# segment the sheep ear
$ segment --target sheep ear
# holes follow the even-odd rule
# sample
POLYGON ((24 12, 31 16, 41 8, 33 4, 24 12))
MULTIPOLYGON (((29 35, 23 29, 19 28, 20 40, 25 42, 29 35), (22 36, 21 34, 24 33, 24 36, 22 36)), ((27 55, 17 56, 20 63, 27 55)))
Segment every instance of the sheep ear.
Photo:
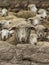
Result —
POLYGON ((30 18, 27 20, 32 22, 33 20, 33 18, 30 18))
POLYGON ((13 34, 15 32, 12 30, 11 29, 10 34, 13 34))
POLYGON ((45 27, 44 32, 48 32, 49 31, 47 27, 46 29, 45 27))
POLYGON ((31 30, 35 30, 35 27, 31 27, 30 26, 31 30))
POLYGON ((32 19, 28 19, 32 22, 34 20, 32 19))
POLYGON ((15 30, 16 28, 17 27, 13 27, 9 30, 15 30))

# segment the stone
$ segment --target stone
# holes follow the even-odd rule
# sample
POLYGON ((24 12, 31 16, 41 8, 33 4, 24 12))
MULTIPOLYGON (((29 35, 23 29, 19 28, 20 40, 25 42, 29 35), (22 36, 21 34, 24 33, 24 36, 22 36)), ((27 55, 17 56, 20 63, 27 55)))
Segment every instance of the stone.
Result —
POLYGON ((5 61, 10 60, 14 57, 15 51, 15 46, 14 46, 9 43, 2 41, 0 41, 0 60, 7 60, 5 61))

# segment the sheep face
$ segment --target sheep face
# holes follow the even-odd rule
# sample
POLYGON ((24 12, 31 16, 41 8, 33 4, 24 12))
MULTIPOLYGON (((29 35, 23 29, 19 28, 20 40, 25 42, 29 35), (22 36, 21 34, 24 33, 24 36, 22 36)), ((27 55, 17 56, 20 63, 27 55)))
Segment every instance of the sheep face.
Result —
POLYGON ((43 9, 40 9, 38 12, 42 18, 46 18, 47 16, 47 11, 43 9))
POLYGON ((38 38, 42 40, 44 38, 45 38, 46 33, 45 30, 46 32, 46 27, 45 27, 42 25, 37 25, 36 28, 36 32, 38 36, 38 38))
POLYGON ((35 26, 41 23, 42 22, 38 19, 29 19, 31 24, 35 26))
POLYGON ((46 18, 47 15, 46 12, 42 13, 41 16, 42 18, 46 18))
POLYGON ((2 14, 2 16, 6 16, 8 13, 7 9, 5 8, 3 9, 2 10, 1 16, 2 14))
POLYGON ((4 41, 6 41, 13 32, 14 31, 10 31, 6 29, 4 29, 0 32, 1 36, 1 39, 4 41))
POLYGON ((23 42, 27 42, 29 38, 30 34, 30 29, 28 28, 23 28, 25 27, 21 28, 16 29, 17 34, 16 32, 17 40, 17 41, 22 43, 23 42))
POLYGON ((35 25, 39 24, 39 20, 38 19, 34 19, 36 20, 33 20, 33 25, 35 25))
POLYGON ((37 25, 41 24, 41 20, 42 21, 41 15, 36 14, 36 16, 28 18, 28 22, 29 22, 33 25, 37 25))
POLYGON ((42 39, 44 36, 44 31, 42 30, 37 30, 37 32, 36 32, 38 36, 38 38, 42 39))
POLYGON ((29 42, 34 45, 36 45, 38 41, 38 37, 37 34, 34 33, 30 35, 29 42))
MULTIPOLYGON (((21 25, 20 25, 16 27, 15 28, 15 33, 16 31, 15 35, 16 41, 20 43, 27 43, 29 41, 29 37, 30 35, 31 29, 35 29, 33 28, 35 27, 27 26, 27 24, 23 24, 21 25)), ((12 29, 14 29, 13 27, 12 29)))
POLYGON ((39 40, 43 40, 44 41, 45 40, 46 32, 45 33, 44 29, 40 30, 36 30, 37 35, 39 40))
POLYGON ((6 20, 4 21, 3 22, 3 29, 5 27, 9 27, 11 23, 11 20, 6 20))
POLYGON ((29 10, 35 12, 37 12, 37 8, 36 8, 35 4, 30 4, 28 7, 29 10))

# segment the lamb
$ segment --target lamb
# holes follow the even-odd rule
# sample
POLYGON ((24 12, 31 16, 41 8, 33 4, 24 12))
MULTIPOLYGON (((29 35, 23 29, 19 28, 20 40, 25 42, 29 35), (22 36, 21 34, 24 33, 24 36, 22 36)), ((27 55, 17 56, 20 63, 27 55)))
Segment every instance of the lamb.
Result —
POLYGON ((28 18, 28 22, 29 20, 31 24, 36 25, 41 24, 43 21, 42 20, 47 17, 47 11, 43 9, 41 9, 38 11, 38 15, 37 13, 36 16, 28 18))
POLYGON ((1 40, 5 41, 15 32, 13 30, 9 30, 6 28, 5 28, 0 31, 1 39, 1 40))
POLYGON ((44 32, 48 29, 44 26, 42 25, 39 25, 35 26, 36 35, 37 34, 39 39, 42 40, 45 38, 46 32, 44 32))
POLYGON ((36 33, 32 33, 30 36, 29 41, 31 44, 36 45, 38 41, 38 37, 36 33))
POLYGON ((10 20, 1 20, 0 24, 2 25, 2 29, 5 27, 9 28, 11 23, 13 22, 10 20))
POLYGON ((26 21, 26 19, 22 18, 17 18, 17 17, 13 19, 5 19, 0 21, 0 28, 3 29, 5 27, 9 29, 14 25, 16 24, 16 25, 20 23, 26 23, 22 21, 26 21))
POLYGON ((8 10, 5 8, 3 8, 1 12, 1 16, 7 16, 8 14, 8 10))
POLYGON ((42 19, 40 15, 36 14, 36 16, 28 18, 28 22, 29 22, 33 25, 35 26, 41 24, 42 23, 42 19))
POLYGON ((29 4, 28 6, 28 10, 29 10, 35 13, 37 12, 37 8, 35 4, 29 4))
POLYGON ((19 24, 15 26, 12 27, 11 30, 15 30, 16 34, 15 32, 15 38, 17 43, 27 43, 28 42, 29 44, 29 39, 30 33, 32 28, 33 29, 35 28, 31 25, 27 23, 26 25, 26 23, 24 24, 20 23, 22 24, 19 24))
POLYGON ((46 18, 47 16, 47 11, 44 9, 39 9, 38 13, 40 14, 42 18, 46 18))
POLYGON ((6 20, 4 21, 3 22, 3 27, 7 27, 8 26, 12 23, 11 20, 6 20))

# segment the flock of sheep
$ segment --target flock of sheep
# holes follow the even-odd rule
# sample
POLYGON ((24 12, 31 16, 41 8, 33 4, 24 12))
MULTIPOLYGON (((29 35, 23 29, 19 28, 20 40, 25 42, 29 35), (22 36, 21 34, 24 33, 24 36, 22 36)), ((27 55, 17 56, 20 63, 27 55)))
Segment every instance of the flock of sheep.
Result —
MULTIPOLYGON (((35 13, 35 16, 31 17, 30 17, 27 19, 23 18, 19 18, 15 16, 15 18, 13 17, 12 21, 10 18, 10 20, 6 20, 5 18, 5 20, 1 20, 0 25, 0 40, 5 41, 6 41, 12 37, 13 37, 14 34, 14 44, 22 43, 26 43, 35 44, 35 45, 40 41, 45 41, 49 42, 49 28, 48 28, 45 26, 41 24, 46 21, 48 16, 48 11, 47 11, 44 9, 40 8, 38 9, 35 4, 29 4, 28 7, 27 13, 29 11, 35 13), (12 25, 10 28, 11 23, 12 25)), ((1 9, 0 10, 0 16, 2 17, 6 17, 10 15, 8 15, 9 11, 5 8, 1 9)), ((12 17, 12 15, 10 16, 12 17)), ((14 13, 13 15, 14 16, 14 13)), ((49 22, 48 21, 48 23, 49 23, 49 22)), ((13 38, 12 39, 13 41, 13 38)), ((10 43, 11 43, 11 42, 10 41, 10 43)))

